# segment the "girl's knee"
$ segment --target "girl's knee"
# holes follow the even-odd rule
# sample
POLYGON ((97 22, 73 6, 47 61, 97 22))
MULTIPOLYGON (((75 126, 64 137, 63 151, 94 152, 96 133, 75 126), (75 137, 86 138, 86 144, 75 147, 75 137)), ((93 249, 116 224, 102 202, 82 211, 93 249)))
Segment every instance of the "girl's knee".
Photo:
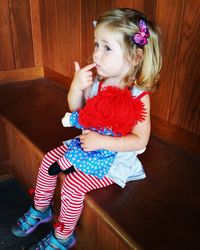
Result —
POLYGON ((73 196, 77 196, 84 197, 86 193, 85 189, 83 188, 81 184, 76 182, 77 181, 73 179, 72 180, 71 175, 73 175, 73 173, 68 175, 67 175, 64 180, 62 185, 61 192, 61 197, 65 197, 68 196, 72 197, 73 196))

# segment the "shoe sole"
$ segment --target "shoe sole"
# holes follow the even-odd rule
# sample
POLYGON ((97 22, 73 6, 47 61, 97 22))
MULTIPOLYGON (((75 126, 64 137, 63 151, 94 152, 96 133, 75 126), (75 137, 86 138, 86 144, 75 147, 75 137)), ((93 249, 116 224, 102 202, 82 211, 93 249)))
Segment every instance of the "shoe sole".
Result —
POLYGON ((33 227, 26 231, 27 232, 23 234, 25 235, 19 235, 15 233, 13 229, 12 228, 12 232, 15 236, 20 237, 25 237, 29 235, 41 224, 50 222, 53 218, 53 215, 49 217, 45 219, 44 219, 39 222, 33 227))
POLYGON ((77 243, 77 238, 75 237, 74 241, 70 244, 67 246, 67 250, 68 249, 75 247, 77 243))
MULTIPOLYGON (((70 249, 76 246, 77 244, 77 238, 75 237, 73 242, 65 247, 67 248, 65 249, 70 249)), ((37 249, 37 243, 36 245, 32 245, 32 246, 27 249, 29 250, 33 250, 37 249)))

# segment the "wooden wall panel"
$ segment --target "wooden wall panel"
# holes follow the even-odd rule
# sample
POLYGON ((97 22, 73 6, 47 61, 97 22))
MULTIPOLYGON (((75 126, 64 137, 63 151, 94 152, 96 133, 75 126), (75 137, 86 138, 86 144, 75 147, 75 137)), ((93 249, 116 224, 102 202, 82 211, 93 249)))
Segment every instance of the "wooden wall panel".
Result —
POLYGON ((43 51, 43 55, 44 65, 51 69, 53 69, 63 75, 72 76, 74 73, 74 61, 76 60, 80 62, 81 54, 81 32, 80 34, 81 26, 81 7, 80 0, 72 1, 60 0, 54 1, 56 0, 40 1, 41 15, 43 48, 45 48, 43 51), (48 38, 52 37, 52 39, 48 38))
MULTIPOLYGON (((81 44, 80 31, 82 26, 81 19, 82 14, 81 13, 81 0, 69 0, 68 2, 67 0, 68 8, 67 14, 68 34, 67 32, 68 38, 68 49, 65 54, 68 59, 69 59, 69 63, 65 65, 65 68, 63 68, 63 72, 69 72, 69 75, 72 76, 74 75, 74 61, 76 61, 80 62, 81 60, 81 44), (74 45, 76 49, 74 51, 73 49, 74 45), (75 12, 71 11, 75 9, 75 12)), ((87 40, 87 32, 84 39, 87 40)), ((60 32, 60 37, 62 37, 62 32, 60 32)), ((64 41, 66 46, 67 41, 64 41)), ((62 54, 63 52, 63 47, 61 52, 62 54)))
POLYGON ((161 28, 164 40, 164 58, 163 67, 160 80, 161 83, 160 88, 152 97, 152 115, 162 120, 178 126, 196 134, 200 134, 199 109, 198 73, 196 68, 199 68, 200 63, 197 59, 199 54, 199 21, 197 17, 199 14, 199 1, 191 0, 172 0, 168 1, 160 0, 94 0, 49 0, 41 0, 41 17, 43 30, 42 35, 43 44, 44 66, 68 77, 73 77, 74 69, 74 61, 78 60, 82 66, 92 62, 93 40, 93 29, 92 21, 96 19, 102 12, 111 8, 124 7, 134 8, 144 13, 151 19, 156 21, 161 28), (188 89, 188 81, 191 87, 188 89))
POLYGON ((34 64, 37 68, 37 66, 42 66, 43 64, 42 57, 42 53, 41 34, 41 28, 40 17, 39 4, 39 0, 29 0, 30 4, 31 25, 32 31, 32 38, 34 57, 34 64))
POLYGON ((43 67, 34 67, 30 68, 25 68, 14 70, 5 70, 0 72, 0 84, 8 83, 12 82, 16 82, 30 80, 41 78, 45 75, 44 74, 43 67))
POLYGON ((0 167, 1 165, 2 164, 8 162, 10 160, 10 156, 9 155, 7 142, 6 131, 6 127, 1 116, 0 117, 0 167))
POLYGON ((6 128, 6 134, 11 163, 12 169, 13 174, 27 187, 34 187, 36 182, 36 178, 38 173, 38 169, 42 159, 43 155, 43 153, 17 129, 9 122, 7 120, 3 120, 3 122, 6 128))
POLYGON ((200 135, 200 117, 198 117, 198 119, 195 131, 196 134, 200 135))
MULTIPOLYGON (((68 55, 69 52, 70 54, 69 43, 68 26, 69 24, 68 17, 67 13, 69 12, 68 9, 68 1, 62 0, 60 1, 56 1, 56 7, 57 13, 55 13, 56 15, 56 28, 55 33, 57 33, 56 36, 56 40, 52 41, 52 43, 55 42, 57 43, 57 48, 58 66, 59 72, 65 75, 70 75, 69 64, 70 66, 70 59, 68 55)), ((45 53, 44 56, 46 55, 45 53)))
MULTIPOLYGON (((18 1, 14 0, 0 0, 0 78, 4 78, 4 71, 8 71, 12 72, 20 69, 31 68, 38 67, 43 65, 42 60, 41 28, 40 21, 39 0, 22 0, 18 1)), ((10 77, 7 81, 11 81, 10 77)), ((15 76, 16 72, 14 72, 15 76)))
POLYGON ((15 56, 16 68, 20 68, 33 67, 34 65, 33 47, 32 40, 31 29, 30 8, 29 1, 27 0, 22 0, 18 1, 14 0, 10 0, 10 5, 11 25, 13 37, 14 54, 15 56))
POLYGON ((7 126, 7 130, 6 135, 7 133, 7 139, 9 147, 10 154, 12 155, 11 159, 11 163, 13 167, 13 172, 18 174, 16 175, 19 176, 24 180, 27 180, 29 184, 31 177, 33 176, 31 176, 28 174, 29 170, 27 172, 27 164, 29 164, 30 170, 32 167, 30 163, 31 161, 31 153, 28 149, 27 151, 27 146, 24 145, 23 141, 16 132, 17 131, 13 130, 10 126, 7 126))
POLYGON ((178 53, 179 46, 181 33, 181 29, 180 20, 182 19, 183 13, 184 1, 180 0, 169 1, 161 0, 157 2, 156 20, 162 31, 163 39, 163 67, 161 72, 160 81, 160 86, 159 91, 155 92, 152 97, 152 114, 162 119, 167 121, 169 120, 170 106, 171 100, 173 93, 174 77, 176 68, 178 53))
POLYGON ((129 249, 136 250, 140 250, 141 248, 137 245, 127 241, 120 238, 118 234, 118 232, 113 232, 110 226, 106 224, 105 220, 103 219, 102 218, 102 214, 100 217, 96 212, 96 208, 94 208, 94 203, 91 207, 91 205, 89 201, 88 203, 89 199, 88 196, 86 199, 86 203, 84 208, 84 212, 82 214, 78 223, 77 230, 76 229, 78 236, 78 245, 79 243, 81 249, 88 250, 131 250, 129 249), (90 240, 88 240, 88 234, 90 238, 90 240))
POLYGON ((102 12, 111 8, 122 7, 132 7, 143 12, 158 23, 162 30, 164 35, 164 59, 163 68, 161 74, 161 85, 159 90, 152 96, 152 114, 156 117, 194 133, 200 135, 199 108, 199 73, 198 71, 200 63, 196 58, 198 58, 199 52, 199 17, 200 2, 193 0, 172 0, 168 1, 160 0, 152 0, 148 1, 142 0, 62 0, 23 0, 19 1, 11 0, 0 0, 0 70, 9 70, 34 67, 42 65, 42 58, 44 61, 44 66, 49 69, 69 78, 73 77, 74 71, 74 61, 78 61, 83 66, 92 62, 93 41, 93 29, 92 21, 96 19, 102 12), (38 10, 40 7, 40 14, 38 10))
POLYGON ((112 1, 112 6, 115 8, 124 8, 126 6, 128 8, 133 8, 133 4, 134 0, 112 0, 111 3, 112 1))
POLYGON ((200 70, 199 64, 200 50, 200 18, 199 20, 200 12, 200 1, 191 0, 189 1, 185 1, 184 15, 182 19, 182 26, 181 39, 179 48, 177 64, 177 68, 175 73, 174 88, 172 95, 172 103, 170 109, 170 114, 169 121, 172 123, 182 127, 189 131, 194 132, 196 131, 200 113, 200 70))
POLYGON ((57 13, 56 12, 56 4, 55 0, 42 0, 44 1, 40 1, 40 6, 42 10, 41 14, 42 30, 43 50, 44 48, 43 57, 44 65, 49 67, 55 70, 56 71, 58 71, 57 49, 57 40, 56 21, 57 23, 56 17, 57 13))
POLYGON ((45 9, 45 3, 47 3, 43 0, 41 1, 39 1, 40 18, 41 30, 41 35, 42 53, 43 65, 45 66, 49 66, 49 62, 48 64, 49 60, 50 62, 49 58, 51 55, 49 48, 48 39, 48 20, 47 15, 45 9))
POLYGON ((81 31, 81 52, 82 50, 81 57, 81 65, 86 65, 92 63, 92 54, 94 43, 94 38, 93 33, 94 29, 93 25, 93 21, 96 20, 96 1, 92 0, 81 0, 81 14, 82 12, 81 19, 81 24, 82 22, 81 31))
POLYGON ((95 16, 96 18, 106 11, 112 8, 113 8, 112 3, 112 1, 102 0, 96 0, 95 12, 95 16))
POLYGON ((140 11, 146 15, 150 20, 154 21, 155 17, 156 5, 157 1, 155 0, 147 0, 149 1, 143 0, 134 0, 133 8, 140 11))
POLYGON ((15 66, 14 58, 13 53, 12 39, 10 23, 9 9, 9 5, 8 0, 1 0, 0 3, 0 69, 5 70, 9 69, 13 69, 15 66))

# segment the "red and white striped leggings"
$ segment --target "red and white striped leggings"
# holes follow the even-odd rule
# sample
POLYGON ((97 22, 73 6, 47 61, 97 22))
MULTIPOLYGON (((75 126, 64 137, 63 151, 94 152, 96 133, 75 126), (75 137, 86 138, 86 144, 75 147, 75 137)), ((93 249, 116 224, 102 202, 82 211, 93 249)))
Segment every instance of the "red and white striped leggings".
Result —
MULTIPOLYGON (((59 222, 63 225, 56 228, 56 232, 58 235, 66 237, 72 234, 74 230, 83 208, 83 204, 86 193, 92 190, 105 187, 113 184, 112 180, 106 177, 100 180, 93 176, 85 174, 77 169, 76 171, 67 175, 66 176, 63 182, 61 192, 61 209, 60 211, 59 222)), ((44 208, 48 207, 51 203, 56 185, 57 179, 57 175, 51 177, 48 173, 48 169, 53 162, 58 161, 60 166, 61 164, 61 168, 65 169, 70 166, 70 163, 64 160, 63 154, 67 149, 67 147, 63 145, 52 150, 45 155, 40 166, 37 181, 35 192, 34 203, 37 207, 44 208)))

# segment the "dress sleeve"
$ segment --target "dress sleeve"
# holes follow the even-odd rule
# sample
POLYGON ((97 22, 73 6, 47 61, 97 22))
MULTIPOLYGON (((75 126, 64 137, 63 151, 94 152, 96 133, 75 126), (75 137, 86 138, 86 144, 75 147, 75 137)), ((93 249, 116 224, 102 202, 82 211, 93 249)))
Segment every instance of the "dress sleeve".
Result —
POLYGON ((74 111, 74 113, 73 111, 70 117, 70 124, 75 127, 79 129, 83 129, 85 128, 81 125, 80 124, 78 119, 79 117, 79 112, 78 111, 74 111))
POLYGON ((100 81, 95 80, 92 85, 89 96, 90 97, 96 96, 98 94, 99 82, 100 81))

